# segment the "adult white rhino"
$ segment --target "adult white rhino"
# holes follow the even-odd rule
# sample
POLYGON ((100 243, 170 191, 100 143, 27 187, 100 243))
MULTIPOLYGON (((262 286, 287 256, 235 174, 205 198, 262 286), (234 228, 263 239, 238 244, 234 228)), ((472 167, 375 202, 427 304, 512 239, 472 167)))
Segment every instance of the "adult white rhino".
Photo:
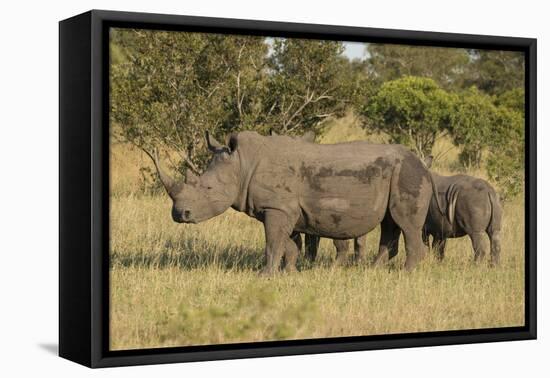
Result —
POLYGON ((365 142, 354 142, 329 145, 321 145, 286 136, 263 136, 253 132, 245 131, 230 136, 224 146, 207 133, 207 144, 214 157, 201 177, 188 172, 185 182, 177 183, 163 171, 156 155, 154 159, 161 180, 173 202, 172 215, 174 221, 184 223, 199 223, 222 213, 230 207, 254 217, 264 224, 266 242, 265 255, 267 260, 262 273, 271 274, 277 270, 284 254, 286 270, 294 270, 298 249, 290 236, 295 231, 335 239, 350 239, 363 236, 381 223, 380 256, 387 256, 388 248, 397 243, 401 230, 404 234, 406 253, 405 269, 411 270, 425 254, 426 248, 422 241, 422 230, 433 192, 433 184, 429 171, 413 153, 399 145, 378 145, 365 142))

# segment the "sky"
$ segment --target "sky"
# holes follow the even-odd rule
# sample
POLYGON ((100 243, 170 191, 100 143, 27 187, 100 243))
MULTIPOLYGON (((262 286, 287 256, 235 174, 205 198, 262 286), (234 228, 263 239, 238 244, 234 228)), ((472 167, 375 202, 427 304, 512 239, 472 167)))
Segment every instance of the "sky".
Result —
POLYGON ((367 56, 365 51, 366 43, 354 42, 343 42, 344 44, 345 49, 344 54, 345 55, 351 60, 352 59, 358 58, 362 60, 366 58, 367 56))
MULTIPOLYGON (((355 42, 343 42, 345 50, 344 49, 343 55, 347 56, 351 60, 357 58, 363 60, 368 57, 366 50, 367 43, 355 42)), ((269 46, 269 50, 268 54, 270 55, 272 51, 271 47, 273 39, 269 37, 265 39, 269 46)))

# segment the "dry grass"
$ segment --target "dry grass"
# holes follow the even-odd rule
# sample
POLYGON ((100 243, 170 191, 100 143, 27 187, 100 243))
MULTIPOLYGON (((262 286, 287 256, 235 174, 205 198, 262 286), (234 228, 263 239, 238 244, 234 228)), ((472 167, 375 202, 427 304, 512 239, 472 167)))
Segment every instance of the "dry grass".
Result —
MULTIPOLYGON (((513 326, 524 325, 524 232, 522 200, 505 204, 502 262, 500 267, 493 269, 484 264, 472 264, 472 250, 468 237, 448 241, 445 262, 439 263, 430 256, 411 274, 400 269, 404 259, 402 249, 397 259, 386 268, 370 269, 365 266, 331 267, 335 252, 330 240, 322 240, 318 261, 311 266, 301 258, 298 273, 278 275, 270 279, 258 277, 258 269, 263 263, 264 236, 261 224, 243 214, 231 210, 200 225, 178 225, 170 219, 170 201, 165 195, 149 196, 135 194, 139 176, 138 165, 148 161, 136 152, 119 145, 113 151, 112 168, 113 194, 111 205, 111 349, 124 349, 290 339, 296 339, 513 326)), ((379 233, 378 229, 368 235, 368 255, 372 258, 377 248, 379 233)), ((452 155, 448 160, 440 159, 438 170, 451 171, 452 155)))

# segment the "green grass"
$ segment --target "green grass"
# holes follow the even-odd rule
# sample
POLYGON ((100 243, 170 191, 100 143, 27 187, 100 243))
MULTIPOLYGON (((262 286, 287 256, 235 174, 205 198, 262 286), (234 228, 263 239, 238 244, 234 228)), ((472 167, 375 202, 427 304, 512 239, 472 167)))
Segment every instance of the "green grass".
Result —
MULTIPOLYGON (((220 216, 198 225, 175 224, 170 217, 171 201, 165 194, 153 196, 135 194, 139 185, 138 167, 150 163, 137 152, 119 145, 113 151, 112 168, 113 195, 111 201, 110 341, 112 350, 289 339, 316 338, 514 326, 524 325, 524 242, 523 203, 521 199, 505 204, 501 266, 491 269, 486 262, 475 265, 470 240, 466 238, 448 240, 445 260, 440 263, 430 254, 415 271, 408 273, 401 269, 404 259, 403 244, 397 258, 385 267, 371 270, 367 265, 332 267, 335 251, 330 240, 322 239, 318 260, 312 265, 300 258, 297 273, 282 273, 270 278, 259 277, 258 272, 263 263, 264 235, 261 223, 231 209, 220 216)), ((377 228, 368 235, 368 255, 371 260, 377 250, 379 232, 377 228)), ((436 165, 438 171, 451 172, 454 150, 436 165)), ((353 136, 353 127, 348 124, 349 134, 353 136)), ((447 148, 442 143, 436 148, 447 148)))

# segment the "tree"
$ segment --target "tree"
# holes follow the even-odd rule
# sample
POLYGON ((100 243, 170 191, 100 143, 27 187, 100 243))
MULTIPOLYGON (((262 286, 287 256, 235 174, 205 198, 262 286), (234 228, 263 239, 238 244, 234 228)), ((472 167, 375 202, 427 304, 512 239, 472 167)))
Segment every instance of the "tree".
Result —
POLYGON ((398 79, 407 76, 416 76, 434 79, 442 88, 449 89, 462 86, 462 77, 470 60, 467 50, 456 48, 426 47, 389 44, 368 44, 367 49, 369 56, 367 60, 370 72, 381 82, 398 79))
POLYGON ((154 148, 163 147, 168 150, 179 152, 182 164, 178 166, 181 173, 186 166, 199 173, 205 166, 208 157, 203 140, 205 131, 209 130, 218 135, 231 131, 250 128, 261 113, 261 93, 264 89, 262 79, 265 68, 265 56, 268 48, 263 38, 255 37, 228 36, 212 34, 123 29, 113 29, 111 50, 115 52, 111 68, 111 109, 113 128, 115 136, 149 152, 154 148))
POLYGON ((431 79, 408 76, 382 84, 379 91, 363 109, 362 114, 368 127, 387 133, 393 143, 400 143, 411 147, 422 158, 430 154, 437 137, 445 131, 448 125, 449 115, 453 100, 451 95, 439 87, 437 83, 431 79))
POLYGON ((495 101, 495 105, 505 107, 518 113, 523 116, 525 112, 525 93, 524 88, 519 87, 504 92, 498 95, 495 101))
POLYGON ((496 119, 489 142, 489 156, 487 160, 487 172, 490 178, 497 183, 501 190, 501 196, 505 199, 512 198, 523 192, 525 172, 525 122, 522 114, 501 106, 498 109, 496 119))
POLYGON ((497 95, 516 88, 523 88, 525 77, 525 60, 524 53, 520 52, 497 50, 470 50, 471 62, 465 75, 465 81, 466 85, 470 86, 474 85, 484 92, 493 95, 497 95))
POLYGON ((454 143, 462 148, 458 159, 466 168, 481 167, 482 152, 487 152, 486 167, 487 173, 490 179, 497 183, 503 198, 512 198, 522 191, 524 179, 524 153, 525 145, 523 112, 516 111, 522 108, 522 98, 521 91, 514 90, 505 93, 497 99, 482 92, 473 87, 458 96, 450 117, 450 127, 454 143))
POLYGON ((337 96, 344 99, 346 107, 352 109, 357 109, 363 106, 374 96, 377 90, 377 86, 373 78, 368 72, 368 67, 367 62, 357 59, 349 60, 344 57, 340 57, 339 80, 340 84, 337 91, 337 96))
POLYGON ((472 87, 459 95, 454 104, 450 117, 450 128, 454 144, 461 147, 461 151, 459 155, 459 161, 465 168, 480 167, 483 149, 486 147, 491 137, 491 133, 498 121, 498 112, 491 96, 481 93, 476 87, 472 87))
POLYGON ((348 60, 342 57, 343 47, 342 42, 295 39, 282 39, 278 38, 273 41, 273 50, 269 60, 269 73, 266 96, 264 103, 265 119, 263 124, 281 134, 301 134, 310 130, 318 131, 323 122, 330 118, 343 115, 355 92, 349 89, 358 84, 342 79, 342 72, 352 75, 348 60))

